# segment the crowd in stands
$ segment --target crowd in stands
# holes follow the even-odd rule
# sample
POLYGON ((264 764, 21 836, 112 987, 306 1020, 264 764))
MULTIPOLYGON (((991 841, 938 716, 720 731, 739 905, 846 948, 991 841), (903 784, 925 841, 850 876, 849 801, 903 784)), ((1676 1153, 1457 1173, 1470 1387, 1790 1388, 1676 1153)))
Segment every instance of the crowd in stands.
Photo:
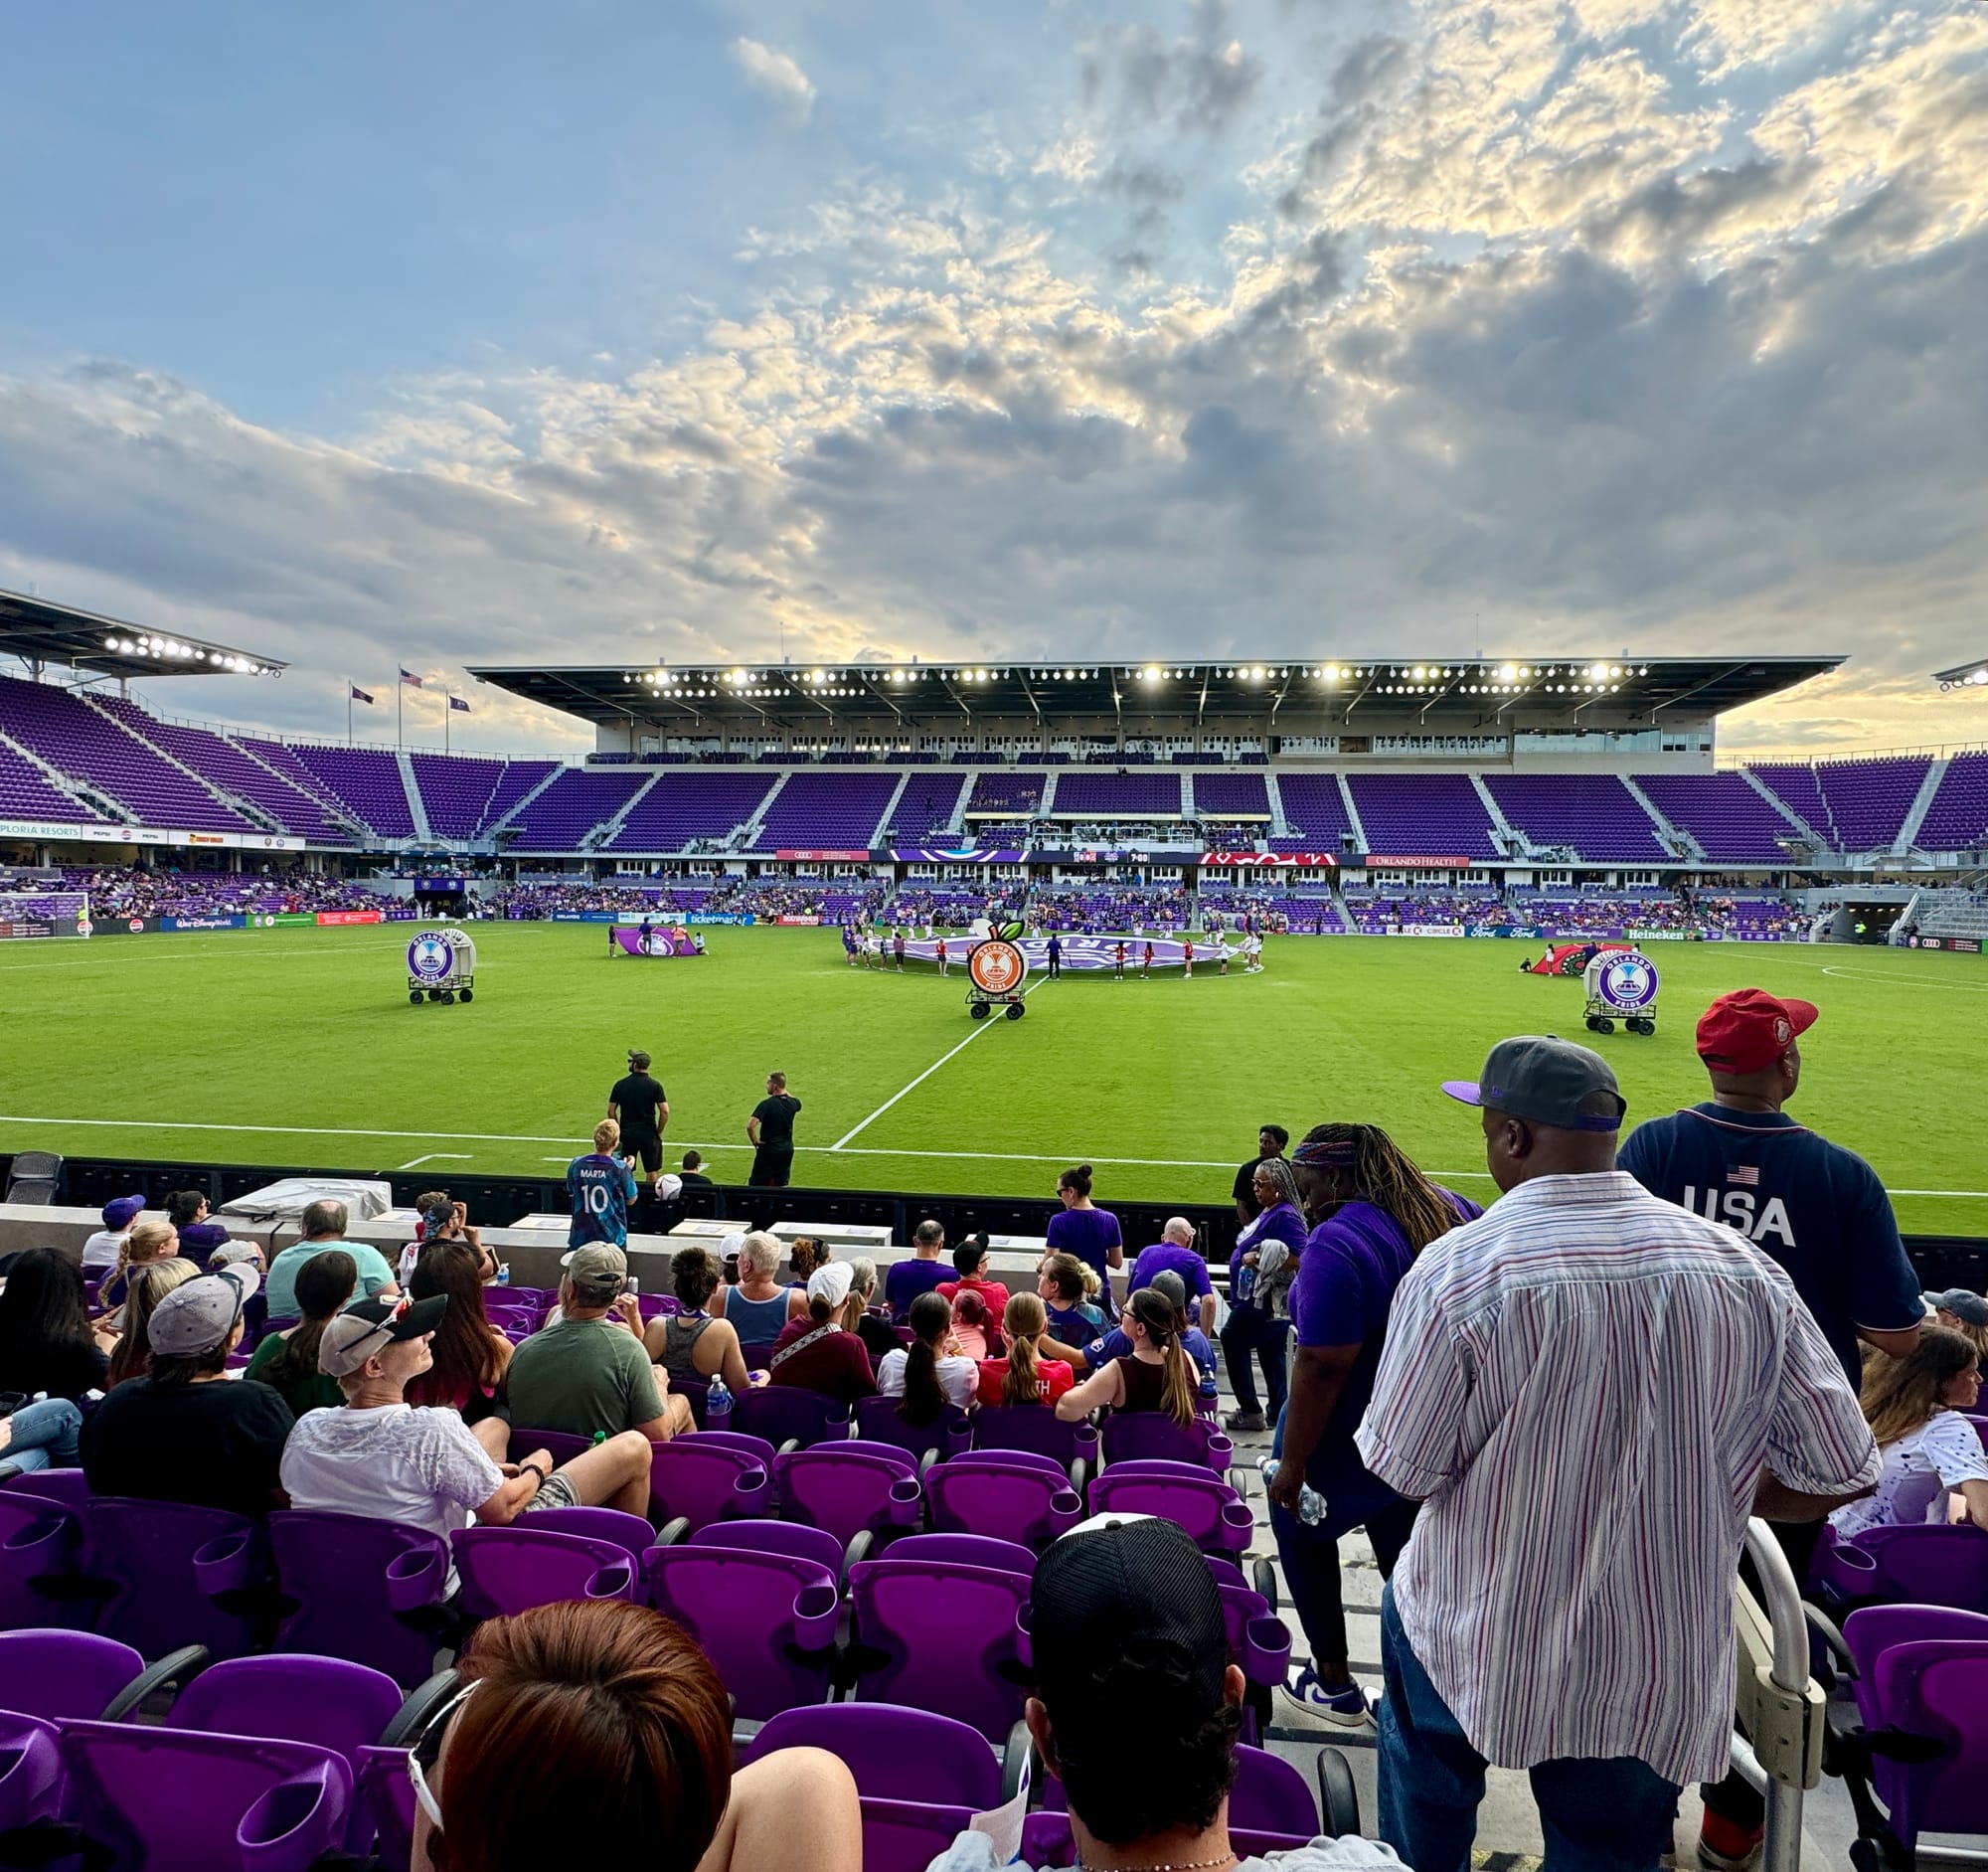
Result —
POLYGON ((1194 915, 1191 894, 1182 886, 1159 885, 1143 888, 1117 886, 1099 890, 1038 888, 1029 894, 1026 919, 1033 933, 1094 934, 1153 931, 1170 932, 1188 928, 1194 915))
MULTIPOLYGON (((1747 988, 1719 998, 1696 1026, 1710 1099, 1622 1133, 1628 1106, 1601 1056, 1551 1037, 1500 1042, 1477 1080, 1443 1085, 1480 1125, 1493 1207, 1436 1184, 1378 1125, 1356 1120, 1263 1125, 1233 1186, 1241 1232, 1220 1296, 1186 1217, 1135 1250, 1082 1163, 1063 1171, 1032 1280, 997 1278, 984 1235, 954 1243, 929 1219, 892 1268, 755 1231, 673 1255, 668 1295, 639 1296, 627 1278, 636 1158, 609 1117, 570 1168, 572 1235, 556 1292, 511 1289, 463 1204, 433 1190, 399 1261, 351 1235, 343 1206, 320 1200, 269 1265, 188 1192, 154 1216, 136 1196, 111 1201, 80 1256, 37 1248, 10 1257, 0 1294, 0 1460, 26 1475, 78 1465, 91 1494, 193 1504, 260 1522, 286 1508, 391 1522, 450 1542, 472 1529, 558 1530, 579 1509, 654 1518, 662 1449, 711 1438, 715 1414, 793 1391, 861 1411, 908 1447, 1032 1411, 1044 1427, 1136 1418, 1205 1451, 1226 1365, 1237 1436, 1275 1432, 1263 1471, 1283 1580, 1311 1656, 1280 1691, 1284 1716, 1376 1736, 1384 1848, 1343 1840, 1271 1858, 1290 1872, 1358 1864, 1467 1865, 1486 1762, 1529 1768, 1549 1847, 1573 1867, 1655 1868, 1687 1782, 1704 1784, 1703 1864, 1743 1865, 1759 1845, 1760 1796, 1729 1774, 1734 1573, 1747 1511, 1762 1515, 1811 1587, 1878 1530, 1988 1525, 1988 1462, 1974 1429, 1988 1301, 1966 1289, 1921 1296, 1881 1183, 1864 1160, 1788 1116, 1816 1007, 1747 988), (1381 1696, 1354 1677, 1338 1542, 1363 1528, 1383 1579, 1381 1696)), ((694 1637, 645 1605, 563 1601, 485 1622, 460 1658, 461 1686, 410 1755, 423 1835, 453 1869, 544 1863, 584 1814, 589 1843, 670 1839, 671 1863, 857 1865, 858 1786, 834 1757, 775 1753, 734 1772, 726 1682, 694 1637)), ((1066 1797, 1081 1865, 1224 1865, 1244 1680, 1230 1654, 1217 1576, 1185 1530, 1162 1515, 1043 1538, 1031 1563, 1027 1725, 1066 1797)), ((1006 1863, 985 1832, 964 1832, 933 1865, 960 1872, 1006 1863)), ((769 1614, 742 1594, 728 1616, 748 1625, 769 1614)))
POLYGON ((363 883, 326 874, 268 866, 252 871, 197 871, 160 867, 64 867, 57 871, 0 873, 0 890, 29 891, 39 888, 85 893, 92 918, 212 917, 236 914, 289 914, 380 909, 384 900, 363 883))

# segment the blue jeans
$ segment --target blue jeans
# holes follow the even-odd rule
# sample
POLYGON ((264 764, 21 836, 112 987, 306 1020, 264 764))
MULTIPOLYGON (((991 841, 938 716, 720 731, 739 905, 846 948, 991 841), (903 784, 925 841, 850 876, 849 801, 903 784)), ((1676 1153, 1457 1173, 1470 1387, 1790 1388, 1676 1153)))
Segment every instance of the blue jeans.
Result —
POLYGON ((23 1471, 39 1470, 52 1466, 75 1466, 79 1459, 79 1434, 83 1415, 75 1403, 62 1399, 51 1399, 18 1408, 7 1421, 12 1436, 0 1452, 0 1462, 10 1462, 23 1471))
MULTIPOLYGON (((1472 1747, 1408 1644, 1389 1585, 1381 1602, 1385 1692, 1378 1719, 1379 1836, 1419 1872, 1467 1872, 1485 1784, 1485 1759, 1472 1747)), ((1559 1759, 1537 1764, 1528 1771, 1543 1825, 1545 1872, 1654 1872, 1669 1846, 1680 1788, 1634 1757, 1559 1759)))
POLYGON ((1228 1374, 1240 1408, 1248 1413, 1265 1408, 1259 1404, 1250 1358, 1252 1353, 1260 1360, 1268 1392, 1266 1416, 1274 1422, 1283 1410, 1286 1399, 1286 1347, 1290 1328, 1287 1320, 1269 1317, 1253 1304, 1234 1305, 1220 1336, 1228 1374))

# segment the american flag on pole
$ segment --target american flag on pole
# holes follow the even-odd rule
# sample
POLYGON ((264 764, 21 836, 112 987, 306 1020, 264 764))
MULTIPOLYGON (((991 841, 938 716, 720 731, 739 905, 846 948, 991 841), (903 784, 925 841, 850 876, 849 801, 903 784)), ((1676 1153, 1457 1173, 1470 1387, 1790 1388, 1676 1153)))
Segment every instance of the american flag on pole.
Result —
POLYGON ((1752 1165, 1738 1165, 1729 1167, 1726 1180, 1730 1184, 1752 1186, 1759 1186, 1759 1167, 1752 1165))
POLYGON ((409 671, 404 667, 399 670, 400 680, 403 684, 414 687, 418 689, 424 687, 423 677, 409 671))

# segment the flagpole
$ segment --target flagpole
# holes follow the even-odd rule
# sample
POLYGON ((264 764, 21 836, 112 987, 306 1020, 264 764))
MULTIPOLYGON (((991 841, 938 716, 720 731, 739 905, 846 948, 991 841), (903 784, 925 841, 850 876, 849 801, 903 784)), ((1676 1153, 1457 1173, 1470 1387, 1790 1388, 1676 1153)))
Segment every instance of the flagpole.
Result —
POLYGON ((348 747, 354 746, 353 711, 353 692, 354 686, 349 676, 347 680, 348 694, 348 747))
POLYGON ((397 752, 403 748, 403 718, 404 692, 406 685, 404 666, 397 664, 397 752))
POLYGON ((444 689, 444 754, 448 754, 450 746, 450 716, 453 712, 451 694, 448 690, 444 689))

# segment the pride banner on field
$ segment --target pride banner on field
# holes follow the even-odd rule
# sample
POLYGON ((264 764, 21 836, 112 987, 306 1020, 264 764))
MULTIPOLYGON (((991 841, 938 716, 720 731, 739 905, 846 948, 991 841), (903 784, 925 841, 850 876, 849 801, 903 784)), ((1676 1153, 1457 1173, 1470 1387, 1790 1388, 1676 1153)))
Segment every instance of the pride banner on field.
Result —
POLYGON ((610 934, 615 950, 632 956, 689 956, 704 953, 697 939, 681 925, 663 926, 646 927, 616 926, 610 934))

